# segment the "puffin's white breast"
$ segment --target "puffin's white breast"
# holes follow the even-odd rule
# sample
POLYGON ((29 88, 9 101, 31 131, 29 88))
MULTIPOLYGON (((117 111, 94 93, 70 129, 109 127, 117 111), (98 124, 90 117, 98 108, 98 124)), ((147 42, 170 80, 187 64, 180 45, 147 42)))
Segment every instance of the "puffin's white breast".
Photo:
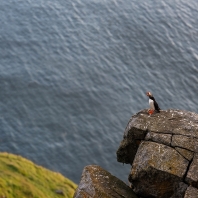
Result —
POLYGON ((150 99, 149 100, 150 109, 155 110, 154 103, 154 101, 150 99))

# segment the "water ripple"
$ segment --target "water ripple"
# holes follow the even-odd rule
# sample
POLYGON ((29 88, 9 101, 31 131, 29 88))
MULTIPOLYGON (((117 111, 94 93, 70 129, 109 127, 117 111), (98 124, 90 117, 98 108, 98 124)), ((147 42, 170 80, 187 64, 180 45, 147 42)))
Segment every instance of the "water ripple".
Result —
POLYGON ((174 108, 198 112, 197 105, 197 58, 198 7, 196 0, 184 1, 175 1, 149 0, 144 2, 128 0, 124 1, 118 0, 102 1, 88 0, 64 1, 38 0, 18 1, 9 0, 2 2, 0 13, 0 19, 2 26, 0 33, 1 48, 0 59, 1 74, 0 83, 0 106, 2 114, 0 118, 1 133, 0 138, 0 150, 19 154, 32 160, 37 163, 53 170, 58 171, 76 182, 80 179, 81 172, 84 166, 90 164, 98 164, 120 178, 127 182, 129 167, 124 167, 116 161, 116 151, 122 138, 124 129, 131 115, 144 108, 148 108, 147 98, 144 93, 149 90, 153 93, 162 109, 174 108))

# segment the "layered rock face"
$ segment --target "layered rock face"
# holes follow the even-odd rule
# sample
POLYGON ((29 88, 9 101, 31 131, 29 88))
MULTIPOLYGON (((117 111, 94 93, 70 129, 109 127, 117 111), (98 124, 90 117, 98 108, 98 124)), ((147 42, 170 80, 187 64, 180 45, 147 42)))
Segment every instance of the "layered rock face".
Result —
POLYGON ((79 185, 74 195, 74 198, 137 198, 137 197, 134 193, 131 188, 130 188, 123 182, 99 166, 95 165, 89 165, 91 166, 86 166, 83 171, 81 180, 79 185))
POLYGON ((131 171, 129 177, 129 179, 135 192, 141 197, 160 198, 192 198, 197 197, 198 187, 198 114, 191 112, 169 109, 171 110, 163 111, 148 116, 147 110, 142 110, 132 117, 129 122, 124 133, 124 137, 117 152, 117 158, 118 162, 130 164, 132 165, 131 171))

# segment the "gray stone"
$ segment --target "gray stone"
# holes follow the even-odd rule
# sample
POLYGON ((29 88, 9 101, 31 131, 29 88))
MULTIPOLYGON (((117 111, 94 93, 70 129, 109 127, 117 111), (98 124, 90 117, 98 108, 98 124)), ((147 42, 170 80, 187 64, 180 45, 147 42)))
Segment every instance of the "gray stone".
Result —
POLYGON ((174 190, 178 184, 178 183, 182 181, 186 171, 189 162, 174 149, 165 145, 152 142, 142 141, 138 149, 137 153, 133 163, 131 172, 129 176, 129 181, 133 184, 135 192, 140 196, 147 197, 151 196, 161 198, 170 198, 174 194, 174 190))
POLYGON ((191 161, 193 157, 194 153, 193 152, 182 148, 176 147, 175 146, 175 150, 176 150, 183 156, 188 160, 191 161))
POLYGON ((198 189, 191 186, 189 186, 186 191, 185 194, 184 198, 198 198, 198 189))
POLYGON ((184 135, 173 135, 172 140, 172 141, 171 145, 175 147, 175 146, 178 147, 184 148, 190 150, 194 152, 197 152, 198 150, 198 141, 197 139, 192 137, 193 136, 189 137, 184 135))
POLYGON ((171 142, 171 139, 172 135, 170 134, 161 134, 152 132, 148 132, 145 138, 145 140, 149 140, 160 143, 170 146, 171 142))
POLYGON ((80 183, 74 195, 74 198, 138 198, 135 194, 132 189, 123 182, 99 166, 95 165, 89 165, 91 166, 86 166, 83 171, 80 183))
POLYGON ((55 190, 55 193, 60 195, 64 196, 64 191, 62 190, 55 190))

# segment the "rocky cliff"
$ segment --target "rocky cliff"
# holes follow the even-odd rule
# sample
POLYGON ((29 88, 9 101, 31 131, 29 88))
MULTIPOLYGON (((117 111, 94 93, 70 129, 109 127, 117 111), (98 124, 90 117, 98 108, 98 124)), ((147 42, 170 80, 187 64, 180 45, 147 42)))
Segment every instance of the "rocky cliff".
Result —
POLYGON ((130 188, 125 184, 98 166, 89 166, 84 168, 81 181, 73 198, 114 198, 112 197, 121 198, 135 197, 148 198, 198 198, 198 114, 191 112, 169 109, 171 110, 161 111, 148 116, 148 110, 143 110, 131 117, 124 133, 123 139, 117 151, 117 161, 123 163, 131 164, 131 170, 128 178, 131 184, 130 188))
POLYGON ((169 198, 177 197, 179 198, 198 197, 197 191, 198 183, 198 115, 191 112, 170 109, 166 111, 162 111, 149 116, 147 110, 139 111, 136 115, 132 116, 128 124, 124 133, 124 137, 117 152, 117 160, 122 163, 127 163, 132 165, 131 171, 129 176, 129 180, 133 188, 137 195, 144 197, 169 198))

